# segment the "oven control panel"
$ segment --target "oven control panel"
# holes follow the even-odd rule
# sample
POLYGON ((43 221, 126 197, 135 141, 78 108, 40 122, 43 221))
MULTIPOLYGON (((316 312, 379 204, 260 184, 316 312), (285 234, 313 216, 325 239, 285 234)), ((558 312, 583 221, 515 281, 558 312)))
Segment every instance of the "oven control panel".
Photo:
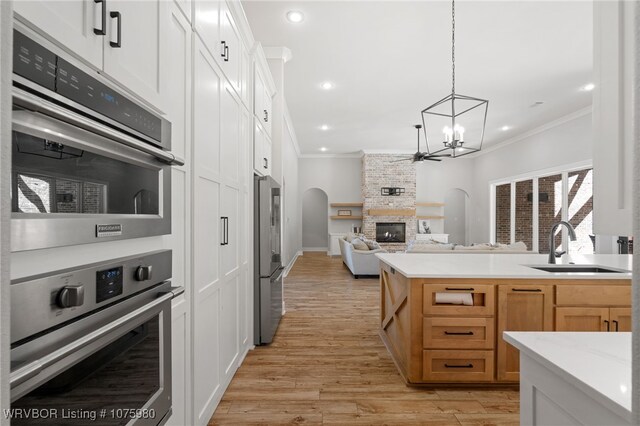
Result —
POLYGON ((133 256, 125 257, 29 277, 17 279, 11 282, 11 338, 12 344, 48 329, 76 318, 85 316, 108 305, 115 304, 132 295, 149 290, 171 279, 172 271, 172 250, 160 250, 133 256))
POLYGON ((112 268, 106 270, 98 271, 96 274, 96 303, 99 303, 122 294, 123 290, 123 266, 112 268))
POLYGON ((170 146, 164 146, 164 141, 167 124, 164 119, 148 110, 137 102, 108 86, 47 49, 19 31, 14 29, 14 73, 43 87, 107 117, 150 138, 153 144, 169 150, 170 146))

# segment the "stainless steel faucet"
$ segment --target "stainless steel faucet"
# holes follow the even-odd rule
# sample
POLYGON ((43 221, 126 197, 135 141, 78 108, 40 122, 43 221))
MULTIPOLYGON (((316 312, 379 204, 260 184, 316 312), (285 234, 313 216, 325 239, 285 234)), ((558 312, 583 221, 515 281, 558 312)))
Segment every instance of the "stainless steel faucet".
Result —
POLYGON ((549 250, 550 250, 549 254, 548 263, 551 264, 556 264, 556 254, 554 242, 555 231, 559 226, 563 225, 567 227, 569 233, 569 237, 571 241, 576 241, 577 238, 574 227, 567 221, 561 221, 554 224, 551 228, 549 235, 549 250))

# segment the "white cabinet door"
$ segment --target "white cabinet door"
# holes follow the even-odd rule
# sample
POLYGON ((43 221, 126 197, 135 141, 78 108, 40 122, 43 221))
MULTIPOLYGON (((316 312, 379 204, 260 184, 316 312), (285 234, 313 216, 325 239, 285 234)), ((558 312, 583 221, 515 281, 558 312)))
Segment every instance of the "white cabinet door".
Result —
POLYGON ((106 29, 102 27, 102 16, 105 2, 96 3, 92 0, 70 0, 64 1, 35 0, 31 1, 14 1, 13 6, 16 13, 29 22, 42 34, 52 38, 72 52, 101 70, 103 63, 103 40, 107 37, 95 33, 94 29, 99 31, 108 29, 108 12, 104 9, 106 29))
POLYGON ((194 62, 193 126, 193 167, 194 179, 193 198, 194 212, 193 235, 193 356, 193 393, 192 397, 194 418, 196 424, 206 424, 221 396, 222 388, 222 379, 219 368, 220 362, 220 287, 221 281, 219 266, 221 233, 220 218, 221 214, 219 201, 221 194, 219 159, 220 153, 220 101, 221 75, 210 54, 199 39, 195 37, 194 62))
POLYGON ((109 13, 107 21, 108 35, 104 41, 104 72, 124 86, 154 106, 160 107, 160 100, 161 60, 160 56, 161 24, 164 14, 163 8, 168 7, 169 2, 158 0, 147 1, 139 0, 107 0, 109 13))
POLYGON ((272 175, 272 142, 266 135, 262 137, 264 141, 263 146, 263 158, 265 166, 265 175, 272 175))
POLYGON ((256 71, 254 74, 254 113, 256 117, 262 122, 263 122, 265 116, 264 113, 264 106, 265 86, 263 77, 256 67, 256 71))
POLYGON ((239 353, 238 307, 239 302, 238 287, 239 280, 237 276, 223 284, 221 290, 220 319, 220 371, 224 378, 224 383, 230 381, 237 368, 237 361, 239 353))
POLYGON ((242 51, 240 69, 240 81, 241 95, 242 99, 245 104, 249 109, 253 109, 252 98, 251 72, 253 68, 253 59, 250 54, 243 42, 242 44, 242 51))
POLYGON ((263 125, 268 136, 270 139, 272 136, 272 117, 273 119, 272 110, 272 99, 271 95, 265 85, 265 91, 263 97, 263 111, 264 116, 263 121, 263 125))
POLYGON ((264 162, 264 147, 263 149, 264 143, 263 139, 264 137, 260 126, 258 123, 257 118, 254 118, 255 122, 254 127, 254 141, 253 145, 254 151, 254 171, 260 175, 264 175, 267 168, 264 162))
POLYGON ((216 61, 220 60, 222 52, 220 40, 220 1, 216 0, 199 0, 195 2, 194 16, 195 22, 195 30, 209 51, 216 61))
POLYGON ((241 94, 240 79, 240 67, 242 60, 242 44, 239 32, 233 16, 226 3, 221 2, 220 20, 221 56, 221 62, 223 71, 238 94, 241 94))

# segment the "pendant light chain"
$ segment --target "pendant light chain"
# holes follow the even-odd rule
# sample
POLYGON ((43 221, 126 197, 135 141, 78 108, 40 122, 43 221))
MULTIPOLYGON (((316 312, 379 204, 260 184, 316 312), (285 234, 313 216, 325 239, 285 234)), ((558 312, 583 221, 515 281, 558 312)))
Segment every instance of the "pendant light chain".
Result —
POLYGON ((455 93, 455 0, 452 0, 452 95, 456 94, 455 93))

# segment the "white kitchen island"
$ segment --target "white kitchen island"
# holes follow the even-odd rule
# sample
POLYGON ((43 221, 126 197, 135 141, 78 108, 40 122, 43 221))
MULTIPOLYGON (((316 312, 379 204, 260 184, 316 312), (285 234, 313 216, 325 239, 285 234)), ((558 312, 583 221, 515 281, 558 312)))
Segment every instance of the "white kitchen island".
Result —
POLYGON ((505 332, 503 339, 520 350, 520 413, 521 425, 632 425, 631 400, 632 366, 631 333, 519 332, 505 332))

